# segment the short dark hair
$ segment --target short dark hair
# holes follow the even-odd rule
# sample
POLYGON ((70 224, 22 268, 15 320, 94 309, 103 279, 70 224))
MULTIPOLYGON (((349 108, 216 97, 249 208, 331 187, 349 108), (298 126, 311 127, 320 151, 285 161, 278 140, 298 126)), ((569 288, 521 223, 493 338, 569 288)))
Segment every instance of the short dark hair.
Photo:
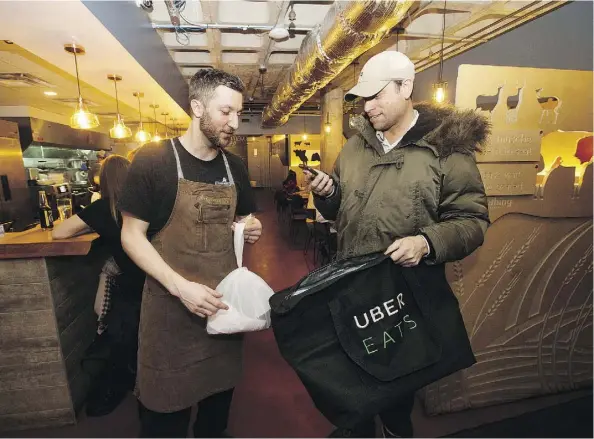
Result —
POLYGON ((189 87, 189 97, 190 101, 197 100, 205 104, 212 98, 215 90, 218 86, 225 86, 241 93, 245 92, 245 86, 238 76, 216 69, 203 69, 196 72, 191 79, 189 87))

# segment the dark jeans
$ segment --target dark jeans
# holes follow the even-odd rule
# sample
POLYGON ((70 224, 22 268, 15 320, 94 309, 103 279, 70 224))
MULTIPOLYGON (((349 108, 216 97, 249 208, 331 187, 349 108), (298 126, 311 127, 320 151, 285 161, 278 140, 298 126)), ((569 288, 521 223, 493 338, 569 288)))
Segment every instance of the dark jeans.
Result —
MULTIPOLYGON (((198 402, 198 412, 193 428, 194 437, 199 438, 216 438, 225 437, 224 433, 227 427, 228 419, 233 393, 233 389, 216 394, 198 402)), ((160 413, 152 411, 140 405, 139 411, 141 424, 140 437, 153 438, 186 438, 191 414, 191 407, 179 411, 168 413, 160 413)))

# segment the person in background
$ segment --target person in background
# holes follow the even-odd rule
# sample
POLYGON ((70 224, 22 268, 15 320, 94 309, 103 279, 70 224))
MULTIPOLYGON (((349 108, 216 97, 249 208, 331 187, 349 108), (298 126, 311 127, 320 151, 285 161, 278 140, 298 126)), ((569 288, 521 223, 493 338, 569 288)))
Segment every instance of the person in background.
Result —
POLYGON ((234 389, 241 376, 243 343, 241 335, 210 337, 205 330, 206 318, 227 307, 221 300, 221 295, 214 290, 223 278, 237 267, 233 243, 233 222, 245 221, 244 239, 253 244, 260 238, 262 224, 251 215, 256 209, 248 172, 242 159, 225 151, 238 127, 243 101, 244 85, 237 76, 215 69, 198 71, 191 79, 189 88, 192 120, 188 129, 181 137, 144 145, 134 159, 119 206, 123 216, 122 243, 127 253, 148 275, 143 293, 139 341, 137 382, 136 393, 141 404, 141 437, 186 437, 193 405, 198 404, 198 414, 193 427, 195 437, 224 437, 234 389))
POLYGON ((289 170, 287 178, 283 181, 283 189, 286 194, 289 195, 299 190, 298 186, 297 185, 297 178, 296 174, 293 170, 289 170))
POLYGON ((92 191, 91 202, 92 203, 100 198, 100 175, 101 165, 108 155, 106 151, 100 149, 96 154, 97 161, 89 167, 88 172, 88 181, 92 191))
MULTIPOLYGON (((385 51, 369 59, 362 70, 357 83, 345 96, 346 101, 363 97, 365 115, 355 119, 356 134, 349 139, 337 158, 332 177, 320 171, 316 177, 306 171, 306 177, 315 196, 314 202, 324 218, 335 221, 338 238, 338 256, 344 258, 384 251, 395 263, 405 267, 413 267, 420 263, 439 264, 463 259, 482 245, 489 222, 486 194, 474 155, 487 140, 490 128, 486 119, 472 111, 459 111, 452 107, 427 104, 412 105, 414 65, 402 52, 385 51)), ((383 437, 412 437, 413 428, 410 416, 414 400, 414 393, 405 397, 397 404, 378 415, 383 423, 383 437)), ((371 419, 352 430, 336 429, 332 437, 374 437, 374 423, 371 419)))
POLYGON ((124 252, 121 243, 121 228, 122 220, 117 205, 130 165, 127 159, 118 155, 111 155, 103 161, 100 171, 101 191, 101 198, 70 218, 55 225, 52 234, 53 239, 63 239, 93 231, 99 234, 101 240, 107 247, 111 256, 103 268, 103 284, 106 289, 104 303, 100 308, 98 333, 103 333, 106 329, 110 347, 109 365, 96 384, 87 401, 86 411, 88 416, 103 416, 113 411, 133 386, 135 381, 136 359, 140 304, 145 275, 124 252))
POLYGON ((296 173, 292 170, 289 170, 288 175, 282 183, 282 188, 275 191, 274 198, 278 212, 284 211, 288 206, 288 202, 287 197, 289 196, 298 190, 296 173))

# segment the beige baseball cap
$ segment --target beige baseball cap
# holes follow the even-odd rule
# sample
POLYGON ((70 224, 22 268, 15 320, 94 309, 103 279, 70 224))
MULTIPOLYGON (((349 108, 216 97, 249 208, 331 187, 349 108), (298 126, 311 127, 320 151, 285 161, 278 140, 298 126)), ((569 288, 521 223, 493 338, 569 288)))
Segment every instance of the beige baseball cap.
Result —
POLYGON ((400 52, 391 50, 382 52, 369 59, 362 69, 357 83, 345 96, 345 101, 351 101, 359 97, 367 98, 377 94, 393 80, 414 80, 415 74, 415 67, 408 57, 400 52))

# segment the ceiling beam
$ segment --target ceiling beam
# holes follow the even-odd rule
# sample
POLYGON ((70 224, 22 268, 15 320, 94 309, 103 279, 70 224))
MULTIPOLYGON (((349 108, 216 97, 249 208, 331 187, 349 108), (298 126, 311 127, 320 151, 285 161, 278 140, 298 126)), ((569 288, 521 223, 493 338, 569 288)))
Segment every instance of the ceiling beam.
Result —
MULTIPOLYGON (((443 59, 448 59, 467 51, 485 41, 491 40, 502 34, 564 5, 568 0, 548 1, 537 0, 517 7, 518 3, 514 1, 504 2, 496 2, 474 11, 466 20, 446 29, 446 35, 459 32, 470 25, 488 19, 493 19, 493 14, 502 15, 505 10, 505 15, 494 22, 469 34, 467 39, 455 43, 451 43, 448 47, 444 47, 443 59)), ((434 44, 419 42, 420 46, 411 51, 411 55, 418 59, 415 64, 418 73, 439 63, 439 51, 423 56, 423 52, 430 49, 434 44)))
MULTIPOLYGON (((222 69, 221 35, 221 31, 218 29, 211 29, 206 30, 208 44, 208 48, 210 52, 211 62, 215 68, 222 69)), ((200 0, 203 17, 205 22, 213 24, 217 23, 218 13, 218 2, 207 0, 200 0)))

